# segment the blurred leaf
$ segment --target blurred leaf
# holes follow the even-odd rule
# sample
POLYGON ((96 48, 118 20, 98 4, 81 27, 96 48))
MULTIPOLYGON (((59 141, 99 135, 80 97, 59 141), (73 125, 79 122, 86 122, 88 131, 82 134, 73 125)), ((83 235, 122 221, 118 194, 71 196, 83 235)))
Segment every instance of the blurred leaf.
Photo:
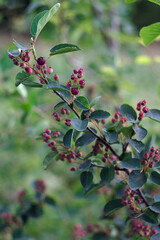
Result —
POLYGON ((89 196, 100 188, 104 186, 104 184, 93 184, 88 190, 85 194, 85 197, 88 197, 89 196))
POLYGON ((105 205, 104 210, 105 215, 107 215, 107 216, 111 214, 115 211, 125 206, 122 204, 122 199, 114 199, 110 201, 105 205))
POLYGON ((54 81, 50 82, 46 85, 43 85, 43 87, 49 89, 57 91, 61 91, 64 92, 62 91, 66 92, 70 92, 70 91, 67 87, 56 82, 52 82, 54 81))
POLYGON ((149 1, 157 4, 160 5, 160 0, 147 0, 149 1))
POLYGON ((111 144, 117 142, 118 140, 118 133, 114 131, 109 130, 108 132, 106 129, 103 129, 103 131, 105 134, 105 136, 106 134, 109 139, 108 142, 111 144))
POLYGON ((56 110, 61 107, 67 104, 64 102, 60 102, 54 106, 54 110, 56 110))
POLYGON ((24 81, 23 83, 22 81, 22 84, 28 87, 42 88, 43 86, 43 85, 39 83, 33 82, 24 81))
POLYGON ((18 57, 20 53, 20 50, 18 49, 13 49, 15 50, 8 49, 8 54, 9 54, 15 57, 18 57))
POLYGON ((158 215, 154 212, 149 209, 147 209, 145 213, 142 215, 142 219, 147 222, 153 224, 159 223, 158 222, 158 215))
POLYGON ((153 204, 150 206, 149 207, 153 212, 160 213, 160 201, 158 202, 157 202, 153 204))
POLYGON ((89 144, 95 140, 97 138, 95 136, 90 133, 87 133, 83 135, 79 138, 77 140, 75 144, 76 147, 83 147, 89 144))
POLYGON ((150 240, 159 240, 160 238, 160 233, 156 233, 158 234, 154 234, 151 238, 150 240))
POLYGON ((136 124, 133 125, 133 130, 134 130, 137 136, 136 140, 137 138, 137 141, 141 141, 142 140, 146 137, 147 133, 147 130, 145 128, 141 127, 140 127, 136 124))
POLYGON ((148 112, 144 115, 152 119, 153 120, 158 121, 156 122, 160 122, 160 110, 156 109, 150 109, 149 112, 148 112))
POLYGON ((93 174, 90 172, 84 171, 86 172, 82 172, 80 176, 80 180, 82 185, 86 191, 89 189, 92 184, 93 178, 93 174))
POLYGON ((47 169, 48 167, 54 159, 58 153, 57 151, 51 151, 53 152, 49 152, 46 156, 43 162, 43 165, 44 169, 47 169))
POLYGON ((30 49, 24 45, 20 43, 15 40, 14 39, 15 45, 16 43, 17 48, 23 51, 30 49))
POLYGON ((137 115, 135 111, 131 106, 127 104, 122 104, 124 105, 121 105, 120 109, 120 113, 124 118, 125 116, 127 120, 132 123, 135 123, 137 118, 137 115))
POLYGON ((27 80, 32 80, 32 75, 25 73, 27 72, 21 71, 23 72, 19 72, 16 76, 16 80, 15 85, 16 87, 20 85, 22 83, 27 80))
POLYGON ((82 171, 90 168, 91 164, 91 160, 87 160, 83 163, 82 163, 78 169, 80 171, 82 171))
POLYGON ((136 64, 141 65, 148 65, 152 63, 152 61, 151 57, 145 55, 141 55, 141 56, 136 57, 135 62, 136 64))
POLYGON ((151 182, 156 184, 159 185, 160 185, 160 174, 158 172, 154 171, 150 174, 150 178, 149 178, 151 182))
POLYGON ((91 101, 90 106, 91 107, 93 107, 101 98, 101 96, 97 96, 96 98, 91 101))
POLYGON ((111 167, 106 167, 102 169, 100 175, 101 179, 101 183, 106 184, 106 183, 110 183, 114 178, 115 174, 115 170, 113 165, 109 166, 111 167))
POLYGON ((160 22, 158 22, 153 24, 152 24, 148 26, 144 27, 140 30, 140 35, 145 45, 147 45, 154 41, 160 34, 160 22))
POLYGON ((73 118, 71 121, 72 124, 74 128, 78 131, 84 131, 87 127, 88 123, 88 119, 82 120, 81 120, 77 118, 73 118))
POLYGON ((108 118, 110 115, 111 114, 106 111, 102 110, 97 110, 93 112, 92 112, 89 117, 91 119, 95 119, 100 120, 108 118))
POLYGON ((87 110, 90 109, 90 106, 87 98, 83 96, 79 96, 74 100, 74 104, 79 108, 83 110, 87 110))
POLYGON ((137 158, 133 158, 129 155, 127 156, 121 161, 120 160, 120 165, 125 168, 127 169, 138 170, 141 168, 141 161, 137 158))
POLYGON ((126 3, 132 3, 136 1, 137 0, 125 0, 126 3))
POLYGON ((109 240, 107 236, 106 237, 106 233, 95 233, 92 238, 92 240, 109 240))
POLYGON ((156 202, 160 202, 160 194, 156 194, 155 196, 154 194, 154 201, 156 202))
POLYGON ((135 191, 136 190, 140 188, 146 183, 147 179, 147 178, 144 172, 139 171, 137 170, 133 170, 129 175, 129 185, 131 189, 135 191))
POLYGON ((57 206, 56 205, 56 202, 55 201, 52 197, 46 196, 45 199, 45 203, 53 207, 57 206))
POLYGON ((53 47, 50 51, 50 56, 54 56, 53 55, 66 53, 80 50, 81 49, 77 46, 72 44, 63 43, 65 44, 60 44, 53 47))
POLYGON ((44 27, 50 20, 60 7, 60 3, 58 3, 54 5, 50 10, 46 11, 44 11, 35 16, 35 17, 32 22, 30 30, 32 36, 34 37, 38 37, 39 33, 41 32, 44 27))
POLYGON ((131 139, 128 139, 129 144, 134 148, 135 148, 135 149, 139 154, 144 148, 144 144, 140 141, 135 140, 131 139))
POLYGON ((66 134, 64 135, 63 139, 63 143, 65 147, 70 148, 71 148, 72 139, 73 133, 73 129, 69 129, 71 130, 68 130, 66 134))

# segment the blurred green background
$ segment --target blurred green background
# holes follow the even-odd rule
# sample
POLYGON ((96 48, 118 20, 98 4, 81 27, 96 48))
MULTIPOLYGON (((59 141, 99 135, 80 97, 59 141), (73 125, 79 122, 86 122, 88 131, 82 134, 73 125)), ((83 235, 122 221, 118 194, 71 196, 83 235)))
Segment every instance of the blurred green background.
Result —
MULTIPOLYGON (((54 239, 58 240, 67 239, 72 239, 72 230, 75 223, 80 223, 84 226, 89 223, 96 223, 108 196, 102 194, 94 195, 87 199, 83 199, 83 191, 79 181, 79 173, 70 173, 70 165, 59 162, 52 164, 48 170, 44 170, 42 165, 43 159, 48 151, 47 147, 41 142, 34 139, 47 127, 59 130, 63 127, 58 125, 52 117, 53 107, 59 101, 53 94, 37 89, 28 89, 21 85, 16 89, 15 84, 15 77, 20 69, 12 64, 8 57, 7 50, 14 39, 29 46, 30 42, 30 34, 29 30, 32 19, 38 12, 48 9, 58 1, 45 0, 41 1, 27 0, 0 0, 0 102, 0 136, 1 154, 0 177, 1 181, 0 188, 0 209, 4 209, 14 211, 17 202, 16 195, 21 188, 30 189, 31 184, 35 179, 42 178, 46 181, 48 188, 48 193, 54 197, 57 202, 57 207, 53 209, 45 207, 44 215, 37 221, 33 219, 25 226, 24 233, 35 239, 54 239)), ((49 59, 49 64, 60 77, 60 81, 64 83, 69 79, 73 68, 83 68, 87 86, 83 93, 91 99, 98 95, 102 96, 101 104, 104 109, 112 113, 120 104, 125 103, 131 104, 135 107, 137 102, 145 98, 150 108, 159 108, 160 96, 160 85, 159 81, 160 65, 159 43, 154 43, 149 46, 144 47, 139 37, 139 28, 160 20, 160 8, 156 5, 142 0, 132 4, 126 4, 124 0, 101 0, 97 1, 91 0, 62 0, 60 9, 41 33, 36 46, 37 55, 47 57, 50 48, 57 44, 66 42, 78 45, 82 51, 69 54, 55 56, 49 59)), ((150 126, 148 121, 144 120, 145 127, 149 127, 150 135, 154 131, 158 132, 158 124, 150 126)), ((160 136, 156 137, 157 144, 159 144, 160 136)))

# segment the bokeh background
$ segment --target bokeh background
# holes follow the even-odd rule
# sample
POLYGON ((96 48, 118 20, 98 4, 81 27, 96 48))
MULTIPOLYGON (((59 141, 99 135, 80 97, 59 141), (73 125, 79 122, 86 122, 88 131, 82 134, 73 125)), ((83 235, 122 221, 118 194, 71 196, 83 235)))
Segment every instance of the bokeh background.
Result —
MULTIPOLYGON (((14 211, 17 204, 17 192, 22 189, 27 189, 31 191, 31 184, 35 179, 43 178, 47 185, 48 193, 56 200, 57 204, 55 208, 45 207, 43 216, 39 220, 31 219, 24 229, 24 234, 32 237, 29 239, 54 239, 58 240, 67 239, 72 239, 72 230, 75 223, 80 223, 84 226, 90 223, 96 223, 99 217, 107 198, 103 193, 95 194, 87 199, 83 198, 83 191, 79 181, 79 173, 70 172, 70 166, 61 162, 54 162, 47 170, 43 169, 42 162, 49 149, 41 142, 35 139, 46 127, 58 129, 63 128, 55 122, 52 116, 53 107, 59 101, 53 94, 37 89, 30 89, 22 86, 15 88, 15 77, 19 70, 8 57, 7 50, 11 45, 14 39, 28 46, 30 45, 30 25, 33 18, 38 12, 48 9, 58 1, 45 0, 41 1, 31 0, 0 0, 0 150, 0 209, 14 211)), ((140 28, 160 20, 160 7, 144 0, 140 0, 132 4, 126 4, 124 0, 60 0, 61 8, 40 34, 36 47, 37 55, 46 57, 53 46, 60 43, 71 43, 79 46, 81 51, 73 53, 55 56, 49 59, 49 63, 60 77, 60 81, 64 83, 69 79, 73 68, 83 68, 87 86, 83 93, 91 99, 97 96, 102 96, 100 104, 106 110, 112 113, 121 103, 127 103, 136 106, 137 102, 145 98, 150 108, 159 108, 160 98, 160 44, 156 42, 144 48, 139 35, 140 28)), ((151 125, 148 121, 144 119, 144 124, 150 130, 150 134, 155 131, 159 133, 157 123, 151 125)), ((160 136, 156 136, 156 143, 159 144, 160 136)), ((116 231, 113 224, 113 231, 116 231)))

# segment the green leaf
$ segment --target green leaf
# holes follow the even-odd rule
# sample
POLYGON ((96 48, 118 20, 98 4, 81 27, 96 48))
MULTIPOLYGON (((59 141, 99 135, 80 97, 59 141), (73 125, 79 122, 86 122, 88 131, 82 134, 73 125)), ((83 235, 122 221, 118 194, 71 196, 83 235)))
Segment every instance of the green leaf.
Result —
POLYGON ((160 194, 156 194, 155 196, 154 194, 154 201, 156 202, 160 202, 160 194))
POLYGON ((149 209, 147 209, 145 213, 142 215, 142 219, 147 222, 153 224, 159 223, 158 222, 158 215, 154 212, 149 209))
POLYGON ((160 201, 158 202, 156 202, 150 206, 149 207, 153 212, 160 213, 160 201))
POLYGON ((104 184, 93 184, 88 190, 85 194, 85 197, 88 197, 89 196, 100 188, 104 186, 104 184))
POLYGON ((131 189, 135 191, 136 190, 140 188, 146 183, 147 179, 147 178, 144 172, 139 171, 137 170, 133 170, 129 175, 129 185, 131 189))
POLYGON ((81 120, 77 118, 73 118, 71 121, 72 124, 74 128, 78 131, 84 131, 87 127, 88 123, 88 119, 82 120, 81 120))
POLYGON ((122 204, 122 199, 115 199, 110 201, 105 205, 104 210, 105 215, 107 215, 107 216, 111 214, 115 211, 125 206, 122 204))
POLYGON ((135 148, 138 153, 140 153, 144 148, 144 144, 141 142, 136 140, 130 139, 128 139, 129 144, 134 148, 135 148))
POLYGON ((69 129, 71 130, 68 130, 66 134, 65 134, 63 138, 63 142, 64 146, 68 147, 66 148, 71 148, 72 139, 73 133, 73 129, 69 129))
POLYGON ((74 100, 74 104, 79 108, 83 110, 89 110, 90 108, 90 106, 87 98, 83 96, 79 96, 74 100))
POLYGON ((91 240, 109 240, 109 239, 106 234, 107 233, 95 233, 92 238, 91 240))
POLYGON ((110 183, 114 178, 115 174, 115 170, 113 165, 109 166, 111 167, 106 167, 102 169, 100 175, 101 179, 101 183, 106 184, 106 183, 110 183))
POLYGON ((145 45, 147 45, 154 41, 160 34, 160 22, 158 22, 153 24, 152 24, 148 26, 144 27, 140 30, 140 35, 145 45))
POLYGON ((158 172, 154 171, 150 174, 150 178, 149 178, 151 182, 156 184, 159 185, 160 185, 160 174, 158 172))
POLYGON ((16 43, 17 48, 22 49, 20 50, 25 51, 29 49, 29 48, 24 45, 20 43, 15 40, 14 39, 15 45, 16 43))
POLYGON ((160 0, 147 0, 149 1, 157 4, 160 5, 160 0))
POLYGON ((36 15, 32 22, 30 30, 31 35, 34 37, 38 37, 39 33, 41 32, 44 27, 50 20, 60 7, 60 3, 58 3, 54 5, 50 10, 46 10, 36 15))
POLYGON ((15 85, 16 87, 20 85, 22 83, 27 80, 29 80, 33 77, 32 76, 28 74, 23 71, 23 72, 18 73, 16 76, 16 80, 15 85))
POLYGON ((20 53, 20 49, 13 49, 15 50, 8 49, 8 54, 9 54, 15 57, 18 57, 20 53))
POLYGON ((160 122, 160 110, 154 109, 149 109, 151 110, 144 115, 152 119, 153 120, 158 121, 156 122, 160 122))
POLYGON ((136 124, 134 124, 133 127, 133 129, 137 135, 137 140, 140 141, 144 139, 147 134, 147 130, 145 129, 146 128, 140 127, 136 124))
POLYGON ((54 81, 50 82, 46 85, 43 85, 44 87, 45 88, 53 90, 58 91, 70 92, 68 88, 67 87, 56 82, 52 82, 54 81))
POLYGON ((125 0, 125 2, 130 4, 131 3, 135 2, 137 0, 125 0))
POLYGON ((22 82, 22 84, 28 87, 32 87, 41 88, 43 87, 43 85, 39 83, 27 81, 23 81, 25 82, 22 82))
POLYGON ((54 199, 48 196, 46 196, 45 201, 45 203, 53 207, 57 206, 56 205, 56 203, 54 199))
POLYGON ((151 238, 150 240, 159 240, 160 238, 160 233, 156 233, 158 234, 154 234, 151 238))
POLYGON ((141 167, 141 163, 139 159, 137 158, 133 158, 129 155, 127 155, 120 163, 120 164, 123 168, 135 170, 139 170, 141 167))
MULTIPOLYGON (((130 127, 124 127, 120 129, 120 132, 124 133, 123 134, 126 138, 130 138, 132 136, 133 132, 132 126, 128 126, 130 127)), ((121 124, 120 125, 121 127, 121 124)))
POLYGON ((82 163, 78 169, 80 171, 82 171, 90 168, 91 164, 91 160, 87 160, 83 163, 82 163))
POLYGON ((118 133, 114 131, 110 130, 108 131, 105 129, 103 129, 103 131, 108 138, 109 140, 107 141, 111 144, 114 143, 118 141, 118 133))
POLYGON ((97 96, 96 98, 91 101, 90 106, 93 107, 101 98, 101 96, 97 96))
POLYGON ((75 144, 76 147, 83 147, 89 144, 95 140, 97 138, 95 136, 90 133, 87 133, 78 138, 75 144))
POLYGON ((50 51, 50 56, 54 56, 53 55, 66 53, 80 50, 81 49, 77 46, 72 44, 63 43, 65 44, 60 44, 53 47, 50 51))
POLYGON ((80 176, 80 180, 82 185, 86 191, 89 189, 92 184, 93 178, 93 174, 90 172, 84 171, 86 172, 82 172, 80 176))
POLYGON ((93 112, 92 112, 89 117, 91 119, 95 119, 100 120, 108 118, 110 115, 111 114, 106 111, 101 110, 97 110, 93 112))
POLYGON ((124 105, 121 105, 120 109, 120 113, 124 118, 125 116, 127 120, 132 123, 135 123, 137 118, 137 115, 135 111, 131 106, 127 104, 122 104, 124 105))
POLYGON ((53 152, 49 152, 46 156, 43 162, 43 165, 44 169, 47 169, 50 164, 56 156, 58 153, 57 151, 51 151, 53 152))
POLYGON ((64 102, 60 102, 54 106, 54 110, 56 110, 61 107, 67 104, 64 102))

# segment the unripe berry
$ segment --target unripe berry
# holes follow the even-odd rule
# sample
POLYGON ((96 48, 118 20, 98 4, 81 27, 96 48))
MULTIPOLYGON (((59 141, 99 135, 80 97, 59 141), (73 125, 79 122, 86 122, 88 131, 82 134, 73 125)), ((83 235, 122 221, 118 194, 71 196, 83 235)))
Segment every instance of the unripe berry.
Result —
POLYGON ((71 92, 73 95, 77 95, 79 93, 79 89, 77 87, 73 87, 72 89, 71 87, 71 92))
POLYGON ((106 163, 104 162, 106 162, 106 158, 104 156, 102 159, 102 162, 106 163))
POLYGON ((32 72, 32 68, 28 67, 26 68, 25 69, 25 70, 27 74, 31 74, 32 72))
POLYGON ((70 88, 73 84, 70 80, 68 83, 67 81, 66 87, 70 88))
POLYGON ((45 132, 48 134, 52 133, 51 132, 51 130, 46 128, 45 132))
POLYGON ((154 165, 153 160, 151 163, 150 161, 149 168, 152 168, 154 165))
POLYGON ((141 103, 142 106, 146 105, 146 100, 144 99, 141 103))
POLYGON ((66 119, 65 122, 66 127, 67 126, 71 126, 71 120, 70 119, 66 119))
POLYGON ((13 64, 17 66, 19 65, 19 62, 17 58, 14 58, 13 60, 13 64))
POLYGON ((66 112, 64 108, 61 109, 61 114, 63 114, 63 116, 66 112))
POLYGON ((74 74, 77 74, 78 72, 78 70, 74 69, 73 70, 74 74))
POLYGON ((75 75, 73 74, 70 76, 71 80, 74 80, 75 79, 75 75))
POLYGON ((54 76, 55 81, 56 80, 60 79, 59 78, 59 77, 56 73, 54 76))
POLYGON ((47 71, 50 75, 53 71, 53 70, 50 66, 47 70, 47 71))
POLYGON ((26 64, 21 62, 20 65, 20 67, 25 68, 26 66, 26 64))
POLYGON ((146 113, 150 110, 146 107, 146 106, 142 108, 144 109, 142 109, 144 113, 146 113))
POLYGON ((8 57, 11 59, 15 58, 10 54, 8 54, 8 57))
POLYGON ((43 79, 39 79, 40 83, 43 84, 44 84, 44 80, 43 79))
POLYGON ((69 170, 72 171, 76 171, 77 168, 75 167, 73 167, 69 170))
POLYGON ((37 63, 41 66, 45 64, 46 62, 44 57, 40 57, 37 59, 37 63))

